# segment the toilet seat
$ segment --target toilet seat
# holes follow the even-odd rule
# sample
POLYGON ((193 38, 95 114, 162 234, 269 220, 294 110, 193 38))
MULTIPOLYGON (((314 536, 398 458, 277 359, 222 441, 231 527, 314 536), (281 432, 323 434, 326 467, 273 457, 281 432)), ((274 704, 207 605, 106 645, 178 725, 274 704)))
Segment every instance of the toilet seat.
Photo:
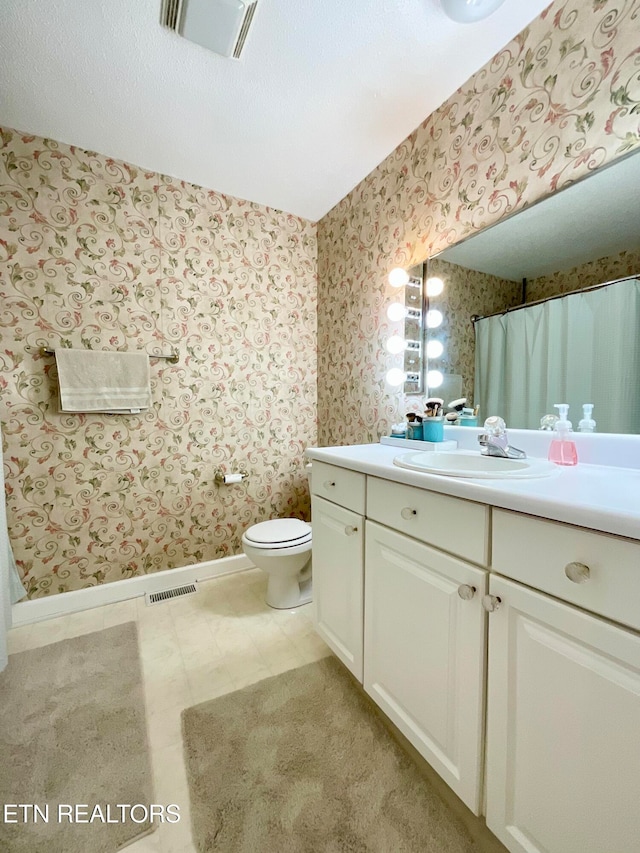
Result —
POLYGON ((275 519, 259 523, 249 528, 245 533, 243 537, 252 547, 266 550, 290 548, 310 543, 312 538, 312 530, 310 525, 298 519, 291 518, 275 519))

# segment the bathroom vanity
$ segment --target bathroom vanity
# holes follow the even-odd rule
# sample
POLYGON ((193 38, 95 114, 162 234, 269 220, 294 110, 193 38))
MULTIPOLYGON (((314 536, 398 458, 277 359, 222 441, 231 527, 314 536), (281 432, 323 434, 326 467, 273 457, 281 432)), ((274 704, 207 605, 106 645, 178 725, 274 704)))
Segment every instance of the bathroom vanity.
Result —
POLYGON ((313 465, 312 494, 314 602, 317 631, 385 713, 476 815, 485 814, 487 825, 509 850, 523 853, 636 853, 640 836, 640 546, 640 470, 581 464, 535 480, 475 480, 424 474, 393 465, 399 448, 380 445, 308 449, 313 465))

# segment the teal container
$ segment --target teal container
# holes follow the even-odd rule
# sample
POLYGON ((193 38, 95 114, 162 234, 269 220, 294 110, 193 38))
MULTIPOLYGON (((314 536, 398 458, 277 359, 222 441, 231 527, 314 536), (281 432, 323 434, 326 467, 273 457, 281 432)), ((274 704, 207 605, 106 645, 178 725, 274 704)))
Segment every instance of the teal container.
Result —
POLYGON ((457 421, 455 425, 460 426, 478 427, 477 416, 468 415, 470 416, 460 416, 457 421))
POLYGON ((423 440, 423 423, 411 422, 407 424, 406 438, 414 440, 423 440))
POLYGON ((423 429, 423 440, 433 442, 440 442, 444 440, 444 418, 425 418, 422 425, 423 429))

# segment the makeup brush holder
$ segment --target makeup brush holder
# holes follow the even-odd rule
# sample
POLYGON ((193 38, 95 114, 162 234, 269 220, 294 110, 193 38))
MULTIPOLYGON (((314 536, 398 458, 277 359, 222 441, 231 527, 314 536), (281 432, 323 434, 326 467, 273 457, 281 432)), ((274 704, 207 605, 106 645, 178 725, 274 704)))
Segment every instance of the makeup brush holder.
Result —
POLYGON ((444 419, 440 417, 435 417, 431 418, 425 418, 422 424, 423 436, 423 441, 438 442, 442 442, 444 439, 444 419))
POLYGON ((406 439, 414 440, 423 440, 423 422, 414 422, 416 421, 407 423, 406 439))

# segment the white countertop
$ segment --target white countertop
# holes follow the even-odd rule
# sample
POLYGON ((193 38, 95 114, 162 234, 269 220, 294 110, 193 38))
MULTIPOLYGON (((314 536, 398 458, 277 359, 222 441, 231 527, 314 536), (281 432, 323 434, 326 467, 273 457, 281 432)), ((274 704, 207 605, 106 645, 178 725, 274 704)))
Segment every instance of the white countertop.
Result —
POLYGON ((309 458, 357 471, 366 474, 485 504, 640 540, 640 469, 581 463, 574 467, 558 467, 558 471, 548 477, 524 480, 500 480, 460 478, 424 473, 401 468, 393 464, 393 459, 403 452, 400 448, 378 444, 369 444, 328 448, 308 448, 306 454, 309 458))

